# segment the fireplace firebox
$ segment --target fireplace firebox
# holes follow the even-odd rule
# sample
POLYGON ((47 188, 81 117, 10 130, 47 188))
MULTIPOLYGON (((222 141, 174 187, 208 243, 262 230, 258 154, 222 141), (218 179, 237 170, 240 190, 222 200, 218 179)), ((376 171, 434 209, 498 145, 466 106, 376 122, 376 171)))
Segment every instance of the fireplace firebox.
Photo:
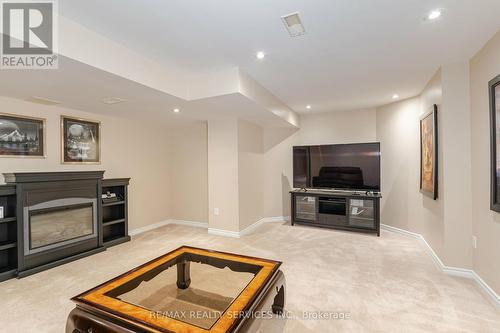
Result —
POLYGON ((69 198, 46 202, 30 207, 24 207, 24 253, 29 254, 38 253, 91 238, 97 237, 97 202, 95 199, 77 198, 69 198))

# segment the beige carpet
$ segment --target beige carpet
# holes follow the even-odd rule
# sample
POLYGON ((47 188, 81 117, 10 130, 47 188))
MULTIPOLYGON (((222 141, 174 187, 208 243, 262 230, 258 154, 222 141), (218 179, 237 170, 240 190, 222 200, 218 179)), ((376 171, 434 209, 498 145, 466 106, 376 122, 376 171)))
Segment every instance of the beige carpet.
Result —
MULTIPOLYGON (((471 281, 445 275, 438 270, 429 256, 416 240, 385 231, 380 238, 374 236, 273 223, 263 225, 253 234, 237 239, 209 235, 202 229, 171 225, 139 235, 131 242, 112 248, 105 252, 19 280, 10 280, 0 284, 0 332, 47 333, 63 333, 66 317, 74 305, 68 300, 73 296, 132 268, 182 245, 189 245, 284 261, 282 267, 287 279, 286 307, 289 312, 289 318, 280 322, 278 332, 481 332, 500 332, 500 312, 494 308, 471 281), (323 316, 318 321, 309 318, 323 316)), ((269 328, 261 332, 272 333, 269 328)))

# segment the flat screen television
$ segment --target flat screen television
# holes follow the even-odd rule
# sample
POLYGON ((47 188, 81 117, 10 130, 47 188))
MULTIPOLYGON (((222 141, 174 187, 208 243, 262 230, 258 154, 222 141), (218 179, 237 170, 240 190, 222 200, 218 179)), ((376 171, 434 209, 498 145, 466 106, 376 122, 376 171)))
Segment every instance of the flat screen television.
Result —
POLYGON ((297 146, 293 147, 293 183, 294 188, 332 189, 355 190, 380 191, 380 143, 358 143, 354 144, 344 144, 297 146))

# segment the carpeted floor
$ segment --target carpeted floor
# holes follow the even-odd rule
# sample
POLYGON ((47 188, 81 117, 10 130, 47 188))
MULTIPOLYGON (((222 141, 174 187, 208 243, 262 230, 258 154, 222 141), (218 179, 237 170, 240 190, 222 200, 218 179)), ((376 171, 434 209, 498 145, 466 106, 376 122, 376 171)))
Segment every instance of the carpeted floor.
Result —
MULTIPOLYGON (((272 223, 263 225, 252 234, 236 239, 210 235, 203 229, 171 225, 136 236, 131 242, 112 248, 105 252, 19 280, 10 280, 0 284, 0 332, 64 333, 66 317, 74 306, 69 299, 78 294, 181 245, 189 245, 283 261, 282 269, 287 279, 286 304, 289 319, 280 320, 280 325, 272 325, 279 332, 479 332, 500 332, 500 314, 470 280, 446 276, 438 270, 430 257, 415 239, 384 231, 380 238, 368 235, 272 223)), ((268 327, 261 332, 272 333, 268 327)))

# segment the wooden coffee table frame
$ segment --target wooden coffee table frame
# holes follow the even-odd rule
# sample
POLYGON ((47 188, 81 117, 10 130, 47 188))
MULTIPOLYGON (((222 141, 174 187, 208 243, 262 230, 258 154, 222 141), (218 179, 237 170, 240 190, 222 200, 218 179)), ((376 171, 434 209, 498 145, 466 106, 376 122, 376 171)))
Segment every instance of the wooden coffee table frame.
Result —
MULTIPOLYGON (((216 333, 231 332, 244 317, 235 314, 250 312, 255 301, 277 272, 281 262, 191 247, 183 246, 142 265, 71 299, 84 308, 88 307, 98 309, 109 314, 114 318, 137 324, 145 329, 149 328, 152 332, 156 331, 163 332, 216 333), (114 290, 122 288, 125 283, 147 274, 162 265, 169 264, 178 258, 185 255, 197 257, 201 256, 233 262, 237 268, 239 263, 243 267, 251 265, 260 267, 253 278, 249 283, 223 313, 210 329, 206 329, 170 317, 151 315, 156 312, 106 295, 114 290)), ((179 277, 185 277, 185 274, 178 273, 178 284, 179 288, 179 277)), ((180 269, 179 262, 176 269, 180 269)))

